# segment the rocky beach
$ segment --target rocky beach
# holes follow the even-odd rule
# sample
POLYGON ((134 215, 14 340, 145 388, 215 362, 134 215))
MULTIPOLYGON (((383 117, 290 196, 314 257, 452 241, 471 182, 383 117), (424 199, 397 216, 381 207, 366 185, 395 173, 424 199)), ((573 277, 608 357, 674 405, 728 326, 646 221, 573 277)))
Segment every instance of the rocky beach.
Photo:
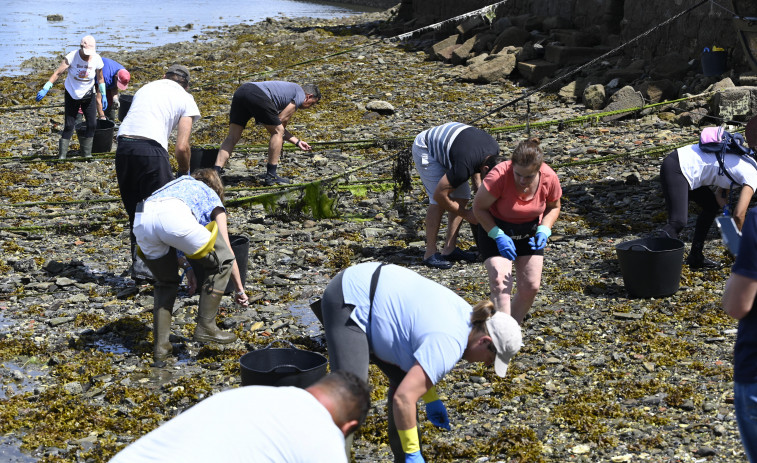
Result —
MULTIPOLYGON (((130 94, 177 61, 192 69, 191 90, 203 115, 191 134, 193 147, 217 147, 226 135, 231 94, 243 81, 271 79, 318 83, 324 98, 313 109, 298 111, 288 129, 314 147, 310 154, 286 148, 278 171, 296 182, 289 188, 264 187, 257 177, 264 169, 267 138, 262 128, 248 128, 224 172, 230 233, 249 237, 246 288, 252 304, 242 309, 225 297, 218 322, 240 336, 232 345, 200 344, 191 341, 198 298, 182 290, 175 306, 172 339, 176 360, 163 369, 151 368, 152 285, 129 278, 128 223, 119 198, 112 151, 87 160, 72 155, 65 161, 56 160, 64 90, 60 79, 41 104, 33 98, 61 57, 25 62, 38 71, 24 77, 0 77, 0 378, 0 460, 12 462, 106 461, 123 447, 212 393, 240 386, 240 356, 280 340, 326 355, 324 333, 308 307, 339 269, 373 259, 405 266, 452 289, 473 304, 488 297, 487 275, 482 263, 458 264, 448 271, 421 266, 427 198, 407 156, 414 136, 428 127, 450 121, 471 122, 495 135, 505 156, 526 136, 537 136, 563 187, 562 211, 546 251, 542 287, 523 328, 524 344, 502 380, 490 369, 462 362, 437 386, 450 414, 451 432, 422 421, 424 455, 432 462, 744 462, 732 401, 732 358, 737 323, 724 314, 719 302, 733 262, 713 225, 704 252, 722 268, 697 272, 683 265, 679 290, 670 297, 634 299, 626 291, 615 248, 620 243, 646 236, 666 222, 659 182, 660 161, 675 147, 695 142, 712 106, 710 91, 749 79, 736 73, 706 79, 691 69, 682 81, 702 96, 677 92, 677 102, 602 117, 569 91, 543 91, 508 106, 504 105, 536 88, 518 75, 485 83, 470 80, 466 63, 442 61, 432 47, 441 39, 428 34, 401 41, 388 39, 406 30, 391 10, 332 20, 298 18, 219 28, 185 42, 111 56, 131 70, 130 94)), ((373 408, 354 444, 354 461, 392 461, 386 437, 385 380, 372 366, 373 408)), ((697 209, 693 208, 683 238, 688 249, 697 209)), ((627 69, 629 61, 617 59, 602 66, 627 69)), ((475 245, 466 226, 461 237, 464 247, 475 245)))

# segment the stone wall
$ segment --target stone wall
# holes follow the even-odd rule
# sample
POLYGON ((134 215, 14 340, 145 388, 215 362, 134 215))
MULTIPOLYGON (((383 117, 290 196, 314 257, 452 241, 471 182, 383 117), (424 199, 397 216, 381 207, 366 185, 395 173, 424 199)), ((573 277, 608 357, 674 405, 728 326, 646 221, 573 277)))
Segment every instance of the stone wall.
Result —
MULTIPOLYGON (((498 8, 497 16, 513 16, 525 14, 544 17, 557 16, 568 19, 578 28, 589 28, 600 32, 608 46, 616 46, 634 39, 648 30, 701 1, 697 0, 510 0, 498 8)), ((730 2, 721 2, 725 7, 719 7, 711 3, 707 3, 654 32, 642 37, 623 49, 623 54, 633 57, 663 56, 673 51, 695 58, 699 57, 704 47, 721 46, 730 52, 732 66, 746 68, 746 60, 731 20, 732 14, 724 8, 731 8, 730 2)), ((419 24, 429 24, 492 4, 493 0, 403 0, 403 3, 410 3, 414 16, 419 24)))

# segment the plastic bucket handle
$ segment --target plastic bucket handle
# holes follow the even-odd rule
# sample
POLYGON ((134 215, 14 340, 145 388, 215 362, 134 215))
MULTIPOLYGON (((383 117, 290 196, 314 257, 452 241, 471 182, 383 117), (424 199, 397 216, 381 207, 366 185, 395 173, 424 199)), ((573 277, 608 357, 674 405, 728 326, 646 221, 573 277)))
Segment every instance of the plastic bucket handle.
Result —
POLYGON ((707 53, 711 51, 710 50, 708 47, 706 47, 703 49, 703 53, 707 53))
MULTIPOLYGON (((255 369, 256 372, 267 374, 272 373, 276 373, 283 369, 294 369, 300 372, 304 371, 301 367, 291 364, 281 364, 273 367, 268 370, 255 369)), ((264 347, 252 352, 261 352, 265 350, 270 349, 273 344, 278 342, 288 344, 289 348, 296 351, 300 350, 296 348, 293 343, 287 340, 274 340, 264 347)))
POLYGON ((628 248, 629 251, 634 250, 638 250, 651 252, 653 251, 646 246, 642 244, 634 244, 628 248), (639 248, 641 249, 636 249, 639 248))
POLYGON ((271 347, 274 343, 279 342, 287 344, 291 348, 297 350, 293 343, 287 340, 281 339, 276 339, 278 340, 274 340, 268 344, 268 345, 261 349, 256 350, 258 351, 271 348, 271 347))

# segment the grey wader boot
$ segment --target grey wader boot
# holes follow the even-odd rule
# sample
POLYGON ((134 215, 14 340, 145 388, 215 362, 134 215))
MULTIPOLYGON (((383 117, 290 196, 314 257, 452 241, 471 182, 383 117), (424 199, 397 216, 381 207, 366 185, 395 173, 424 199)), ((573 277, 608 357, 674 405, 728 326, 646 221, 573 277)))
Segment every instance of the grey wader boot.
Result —
POLYGON ((703 249, 704 243, 696 242, 692 242, 691 249, 686 261, 690 268, 698 269, 705 268, 718 268, 721 266, 719 264, 705 257, 703 253, 703 249))
POLYGON ((153 357, 154 361, 153 366, 158 367, 165 367, 165 361, 172 353, 173 347, 169 340, 172 318, 172 312, 180 282, 178 274, 178 265, 175 251, 171 249, 167 255, 157 259, 145 259, 146 264, 157 277, 154 286, 153 333, 153 357))
POLYGON ((84 138, 80 139, 80 155, 86 158, 91 158, 92 156, 93 137, 88 138, 84 138))
POLYGON ((153 366, 161 368, 165 366, 165 361, 173 351, 173 347, 169 339, 172 320, 172 315, 171 310, 164 307, 157 307, 157 297, 156 300, 156 306, 153 310, 153 335, 154 339, 153 346, 153 366))
POLYGON ((209 342, 213 341, 223 344, 230 343, 236 340, 236 335, 218 328, 215 321, 219 306, 232 271, 235 256, 223 238, 218 236, 213 243, 213 250, 201 257, 187 256, 193 267, 201 266, 205 272, 205 281, 198 282, 201 288, 198 310, 197 323, 193 340, 199 342, 209 342))
POLYGON ((58 159, 66 159, 67 155, 69 149, 70 139, 59 138, 59 152, 58 159))
POLYGON ((194 332, 193 341, 200 342, 217 342, 223 344, 234 342, 237 338, 235 334, 231 332, 220 330, 216 324, 216 317, 223 293, 210 287, 206 287, 201 294, 198 308, 197 325, 194 332))

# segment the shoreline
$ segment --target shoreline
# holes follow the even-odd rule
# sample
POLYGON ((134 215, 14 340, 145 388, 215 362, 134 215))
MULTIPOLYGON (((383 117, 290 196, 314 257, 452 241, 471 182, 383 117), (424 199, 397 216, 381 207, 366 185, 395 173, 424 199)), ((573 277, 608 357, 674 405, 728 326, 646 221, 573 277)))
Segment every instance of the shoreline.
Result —
MULTIPOLYGON (((241 25, 252 25, 269 20, 285 20, 291 17, 278 14, 274 14, 270 16, 259 16, 255 23, 241 16, 231 16, 229 21, 218 24, 216 20, 210 20, 204 25, 199 25, 195 23, 182 24, 168 23, 158 23, 153 28, 145 23, 138 26, 144 29, 144 34, 132 38, 132 43, 118 41, 114 43, 112 36, 116 33, 109 29, 92 31, 98 41, 98 49, 101 55, 118 60, 119 56, 125 53, 152 48, 158 46, 202 40, 204 36, 225 28, 241 25)), ((55 61, 51 68, 50 73, 56 67, 65 54, 76 46, 71 45, 64 49, 56 51, 43 47, 46 51, 39 54, 35 51, 30 52, 28 57, 24 58, 19 62, 11 62, 0 67, 0 76, 7 77, 19 77, 34 71, 49 62, 55 61)), ((374 6, 381 4, 383 0, 372 1, 348 0, 344 2, 307 1, 303 2, 326 7, 334 7, 354 11, 343 16, 335 12, 333 17, 324 19, 340 19, 380 12, 389 9, 374 6)), ((299 15, 297 11, 293 11, 291 18, 314 19, 308 16, 299 15)), ((9 57, 14 55, 8 51, 9 57)), ((49 23, 54 28, 55 23, 49 23)), ((69 39, 75 41, 76 37, 69 39)))

